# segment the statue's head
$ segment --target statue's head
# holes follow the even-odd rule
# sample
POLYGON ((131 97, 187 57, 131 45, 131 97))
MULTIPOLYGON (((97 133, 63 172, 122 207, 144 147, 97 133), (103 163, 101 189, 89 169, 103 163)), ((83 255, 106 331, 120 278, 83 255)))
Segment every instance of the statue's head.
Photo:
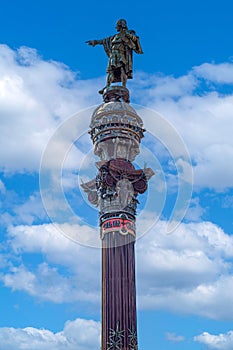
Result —
POLYGON ((127 29, 127 24, 125 19, 119 19, 116 24, 116 28, 118 32, 119 31, 122 29, 127 29))

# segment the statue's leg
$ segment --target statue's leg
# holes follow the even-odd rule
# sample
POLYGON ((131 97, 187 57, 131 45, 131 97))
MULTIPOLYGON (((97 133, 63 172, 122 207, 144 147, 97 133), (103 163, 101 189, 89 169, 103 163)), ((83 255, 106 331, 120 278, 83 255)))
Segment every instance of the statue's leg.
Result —
POLYGON ((103 94, 105 88, 109 87, 111 84, 113 80, 113 75, 110 71, 107 76, 106 85, 106 86, 98 92, 101 94, 103 94))
POLYGON ((107 87, 109 87, 110 86, 114 79, 113 73, 111 72, 109 72, 107 78, 107 87))
POLYGON ((126 87, 127 77, 127 76, 125 72, 124 67, 121 67, 121 81, 123 86, 126 87))

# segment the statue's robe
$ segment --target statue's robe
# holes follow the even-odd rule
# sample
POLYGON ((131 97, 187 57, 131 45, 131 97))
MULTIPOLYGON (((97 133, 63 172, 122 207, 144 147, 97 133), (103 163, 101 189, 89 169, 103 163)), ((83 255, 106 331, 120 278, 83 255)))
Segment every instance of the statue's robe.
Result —
POLYGON ((132 79, 133 75, 132 59, 132 55, 133 51, 139 54, 143 53, 138 36, 136 36, 134 30, 126 30, 122 33, 118 33, 113 36, 106 38, 101 41, 104 47, 105 51, 109 58, 107 69, 107 73, 113 75, 113 82, 121 82, 121 68, 123 67, 125 73, 128 79, 132 79))

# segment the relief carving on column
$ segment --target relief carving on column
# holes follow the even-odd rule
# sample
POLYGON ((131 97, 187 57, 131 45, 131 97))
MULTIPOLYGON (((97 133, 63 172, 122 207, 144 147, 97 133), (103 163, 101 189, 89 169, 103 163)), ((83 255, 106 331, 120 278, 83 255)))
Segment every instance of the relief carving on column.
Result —
POLYGON ((109 340, 107 343, 108 347, 107 350, 122 350, 124 339, 124 330, 120 330, 119 327, 119 322, 117 322, 116 329, 110 329, 109 334, 109 340))
POLYGON ((124 159, 111 159, 113 160, 97 162, 96 165, 99 170, 96 178, 86 183, 82 183, 81 186, 88 195, 88 200, 93 204, 99 207, 103 215, 108 210, 112 211, 111 208, 115 210, 120 211, 127 209, 134 215, 136 214, 136 206, 138 202, 137 197, 138 193, 143 194, 147 189, 147 184, 149 179, 154 173, 150 168, 140 169, 135 169, 132 163, 124 159))
POLYGON ((128 330, 129 345, 129 349, 132 350, 138 350, 138 346, 137 333, 135 329, 130 330, 129 328, 128 330))

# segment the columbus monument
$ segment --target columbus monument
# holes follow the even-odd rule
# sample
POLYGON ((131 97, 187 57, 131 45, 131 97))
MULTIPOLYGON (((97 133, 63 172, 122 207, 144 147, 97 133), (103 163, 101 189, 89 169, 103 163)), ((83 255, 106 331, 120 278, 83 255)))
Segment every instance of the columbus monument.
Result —
POLYGON ((106 86, 98 92, 103 95, 103 103, 95 109, 91 120, 89 132, 94 145, 94 153, 101 159, 96 163, 97 171, 97 176, 92 180, 81 185, 88 196, 88 200, 99 208, 100 238, 102 242, 102 331, 101 350, 138 350, 136 303, 135 270, 135 252, 136 230, 135 226, 138 195, 144 193, 147 189, 149 179, 154 173, 150 168, 136 169, 132 163, 140 151, 140 143, 144 135, 143 121, 130 104, 130 91, 126 88, 127 80, 133 78, 133 69, 132 60, 133 52, 143 54, 139 39, 134 30, 128 29, 125 19, 119 19, 116 24, 117 34, 100 40, 90 40, 86 42, 91 46, 102 45, 108 57, 107 76, 106 86))

